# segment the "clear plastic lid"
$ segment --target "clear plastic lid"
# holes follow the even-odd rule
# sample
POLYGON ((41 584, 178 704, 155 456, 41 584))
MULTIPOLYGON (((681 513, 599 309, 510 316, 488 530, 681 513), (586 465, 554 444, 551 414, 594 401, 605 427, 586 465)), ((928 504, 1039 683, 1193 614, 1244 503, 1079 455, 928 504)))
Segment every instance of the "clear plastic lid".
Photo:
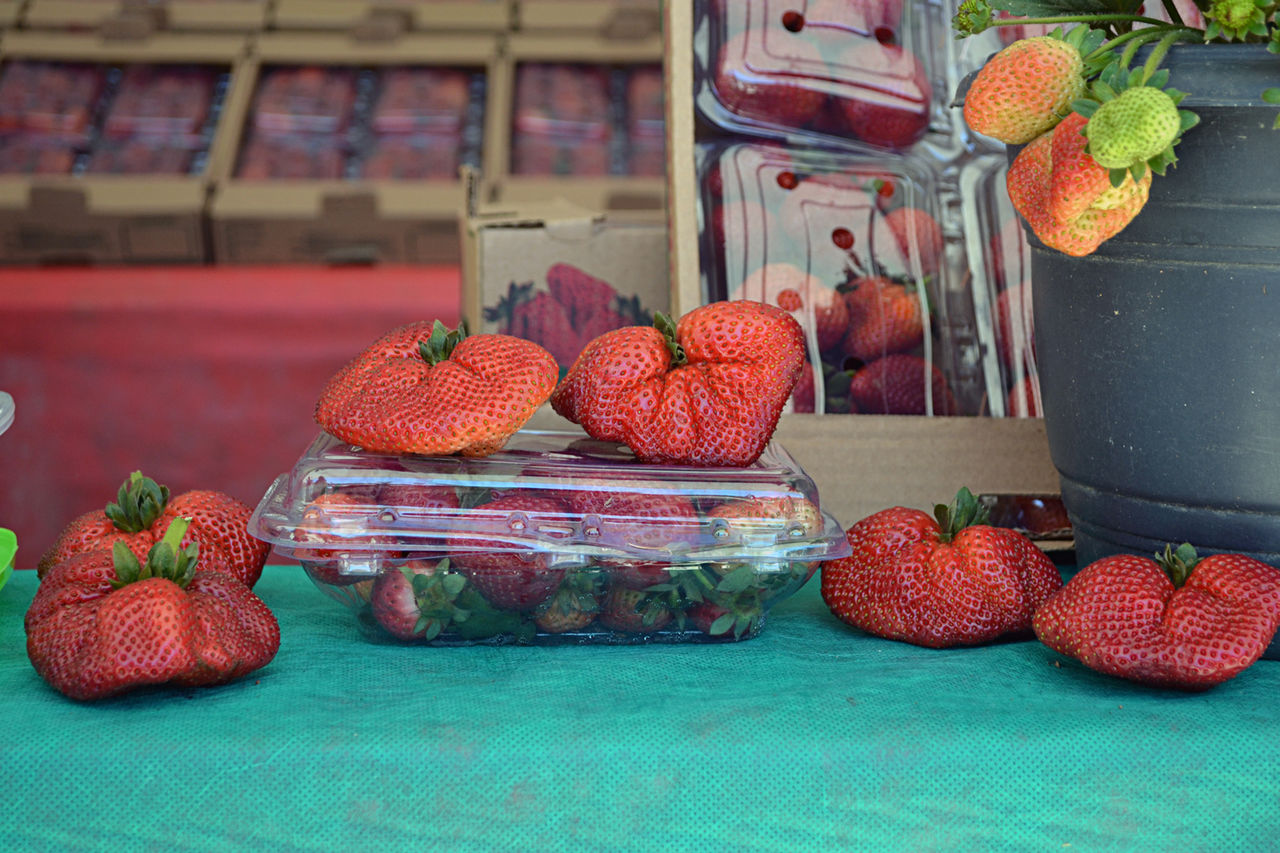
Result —
POLYGON ((259 83, 254 104, 254 125, 258 130, 282 133, 340 133, 347 129, 352 119, 357 93, 357 71, 350 67, 296 66, 277 66, 266 69, 259 83))
POLYGON ((221 71, 212 67, 195 65, 137 64, 125 67, 118 88, 104 119, 104 131, 111 136, 125 136, 137 134, 161 135, 168 138, 183 137, 196 141, 209 118, 221 71))
POLYGON ((862 144, 880 148, 908 148, 926 135, 937 104, 947 93, 935 93, 932 54, 921 15, 924 5, 893 0, 707 0, 702 5, 707 36, 699 53, 698 110, 709 122, 728 131, 813 139, 821 144, 862 144))
POLYGON ((466 121, 475 88, 476 73, 459 69, 427 66, 389 68, 380 72, 379 89, 370 123, 372 130, 378 133, 407 132, 460 133, 466 121))
POLYGON ((525 62, 518 66, 516 72, 513 129, 520 134, 543 134, 584 139, 600 139, 610 135, 610 83, 608 69, 604 66, 567 63, 525 62))
POLYGON ((92 64, 27 60, 15 60, 0 66, 0 130, 28 130, 74 138, 88 137, 98 104, 107 81, 107 66, 92 64))
POLYGON ((374 574, 397 560, 433 558, 461 552, 531 552, 550 556, 551 565, 585 565, 598 561, 640 561, 667 564, 700 561, 728 561, 771 565, 790 560, 817 561, 849 553, 841 524, 820 509, 815 483, 780 445, 772 442, 755 464, 740 469, 643 465, 622 445, 594 440, 577 433, 521 431, 500 452, 482 459, 371 454, 322 433, 290 471, 275 479, 248 523, 250 533, 299 561, 340 561, 348 574, 374 574))

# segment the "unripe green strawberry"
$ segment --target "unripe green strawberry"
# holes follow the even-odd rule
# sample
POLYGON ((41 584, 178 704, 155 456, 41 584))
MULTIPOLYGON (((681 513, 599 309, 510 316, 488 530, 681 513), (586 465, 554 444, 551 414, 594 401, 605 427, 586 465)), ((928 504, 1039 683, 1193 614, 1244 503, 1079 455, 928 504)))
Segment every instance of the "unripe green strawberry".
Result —
POLYGON ((1266 0, 1213 0, 1205 16, 1207 20, 1206 39, 1219 36, 1243 41, 1253 31, 1260 35, 1265 34, 1266 30, 1267 4, 1266 0))
POLYGON ((1181 123, 1176 103, 1164 90, 1148 86, 1140 86, 1122 91, 1119 96, 1100 105, 1090 118, 1085 128, 1085 134, 1089 140, 1088 151, 1099 165, 1108 168, 1126 169, 1160 154, 1176 139, 1181 129, 1181 123))
POLYGON ((1026 143, 1055 126, 1070 110, 1071 102, 1085 94, 1083 59, 1078 48, 1058 38, 1047 36, 1037 36, 1016 41, 992 57, 976 75, 964 99, 963 116, 971 130, 1010 144, 1026 143))

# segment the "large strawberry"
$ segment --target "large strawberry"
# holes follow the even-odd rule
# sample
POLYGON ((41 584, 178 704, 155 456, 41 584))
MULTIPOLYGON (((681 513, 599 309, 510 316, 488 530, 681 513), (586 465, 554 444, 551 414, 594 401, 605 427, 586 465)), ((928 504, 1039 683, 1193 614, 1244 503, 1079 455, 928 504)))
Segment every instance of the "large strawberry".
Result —
POLYGON ((1157 559, 1133 555, 1112 555, 1086 566, 1035 612, 1034 630, 1041 642, 1097 671, 1154 686, 1201 691, 1237 675, 1260 658, 1280 624, 1280 570, 1240 554, 1218 554, 1198 560, 1194 548, 1186 544, 1175 551, 1170 547, 1157 559))
MULTIPOLYGON (((1006 185, 1011 202, 1036 235, 1046 246, 1076 257, 1091 254, 1105 241, 1121 231, 1140 212, 1148 197, 1152 174, 1147 170, 1137 182, 1128 173, 1119 187, 1109 187, 1076 216, 1063 220, 1055 216, 1052 200, 1053 186, 1074 182, 1075 178, 1069 173, 1071 169, 1097 170, 1097 165, 1073 157, 1056 170, 1053 158, 1054 140, 1065 126, 1060 124, 1053 132, 1038 137, 1021 150, 1007 172, 1006 185)), ((1082 147, 1086 140, 1067 126, 1064 139, 1082 147)))
POLYGON ((272 613, 240 580, 224 572, 227 567, 220 557, 206 557, 200 544, 181 547, 188 523, 179 517, 140 561, 123 541, 77 554, 48 567, 25 618, 28 656, 39 675, 60 692, 76 700, 96 700, 148 685, 205 686, 230 682, 266 665, 279 649, 279 627, 272 613))
POLYGON ((1086 86, 1084 60, 1079 46, 1061 38, 1045 35, 1018 40, 1003 49, 985 63, 964 95, 963 116, 969 127, 976 132, 1010 144, 1025 144, 1051 129, 1070 112, 1071 103, 1084 95, 1086 86))
POLYGON ((338 371, 322 389, 314 416, 322 428, 338 438, 377 453, 484 456, 499 450, 550 395, 560 374, 555 359, 540 345, 511 336, 486 334, 467 336, 463 330, 451 331, 439 322, 410 324, 389 332, 338 371))
POLYGON ((143 558, 176 518, 186 518, 191 522, 182 545, 198 543, 209 559, 219 558, 225 565, 225 570, 250 588, 258 581, 271 549, 270 545, 251 536, 247 527, 253 508, 226 493, 212 490, 192 490, 170 497, 170 489, 135 471, 119 488, 115 502, 108 503, 104 509, 83 514, 71 521, 41 558, 37 567, 38 576, 43 577, 51 567, 81 553, 103 548, 110 549, 115 541, 122 541, 138 558, 143 558))
POLYGON ((968 489, 961 489, 951 507, 937 506, 936 519, 917 509, 896 507, 878 512, 854 524, 846 533, 852 555, 823 563, 821 574, 821 595, 832 613, 842 621, 878 636, 934 648, 988 643, 1005 635, 1028 632, 1034 611, 1062 585, 1060 574, 1050 559, 1021 533, 988 525, 986 511, 968 489))
POLYGON ((692 310, 676 324, 661 315, 652 327, 630 326, 599 336, 585 348, 551 398, 556 412, 581 426, 595 439, 625 442, 641 461, 683 464, 746 466, 758 459, 772 435, 781 412, 799 376, 805 352, 804 333, 796 320, 782 309, 751 301, 717 302, 692 310))

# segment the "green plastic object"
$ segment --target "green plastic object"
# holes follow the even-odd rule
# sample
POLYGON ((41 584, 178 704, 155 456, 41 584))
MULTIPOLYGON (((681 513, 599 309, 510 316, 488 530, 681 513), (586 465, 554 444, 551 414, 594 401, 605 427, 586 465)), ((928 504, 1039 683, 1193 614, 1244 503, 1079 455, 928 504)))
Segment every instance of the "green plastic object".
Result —
POLYGON ((0 590, 4 587, 13 571, 13 563, 17 548, 17 539, 13 531, 0 527, 0 590))

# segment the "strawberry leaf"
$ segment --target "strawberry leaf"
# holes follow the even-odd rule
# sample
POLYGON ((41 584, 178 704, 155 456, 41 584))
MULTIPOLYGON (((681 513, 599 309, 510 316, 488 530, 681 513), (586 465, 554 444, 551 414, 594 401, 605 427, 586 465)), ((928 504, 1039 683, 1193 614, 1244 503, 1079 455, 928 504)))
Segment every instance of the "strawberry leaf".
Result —
POLYGON ((116 502, 108 504, 104 510, 106 515, 118 529, 128 533, 135 533, 149 528, 160 516, 167 505, 170 495, 168 487, 159 484, 139 471, 134 471, 118 490, 116 502))
MULTIPOLYGON (((1089 119, 1096 111, 1101 104, 1096 100, 1087 98, 1075 99, 1071 104, 1071 110, 1089 119)), ((1083 127, 1080 132, 1083 133, 1083 127)))

